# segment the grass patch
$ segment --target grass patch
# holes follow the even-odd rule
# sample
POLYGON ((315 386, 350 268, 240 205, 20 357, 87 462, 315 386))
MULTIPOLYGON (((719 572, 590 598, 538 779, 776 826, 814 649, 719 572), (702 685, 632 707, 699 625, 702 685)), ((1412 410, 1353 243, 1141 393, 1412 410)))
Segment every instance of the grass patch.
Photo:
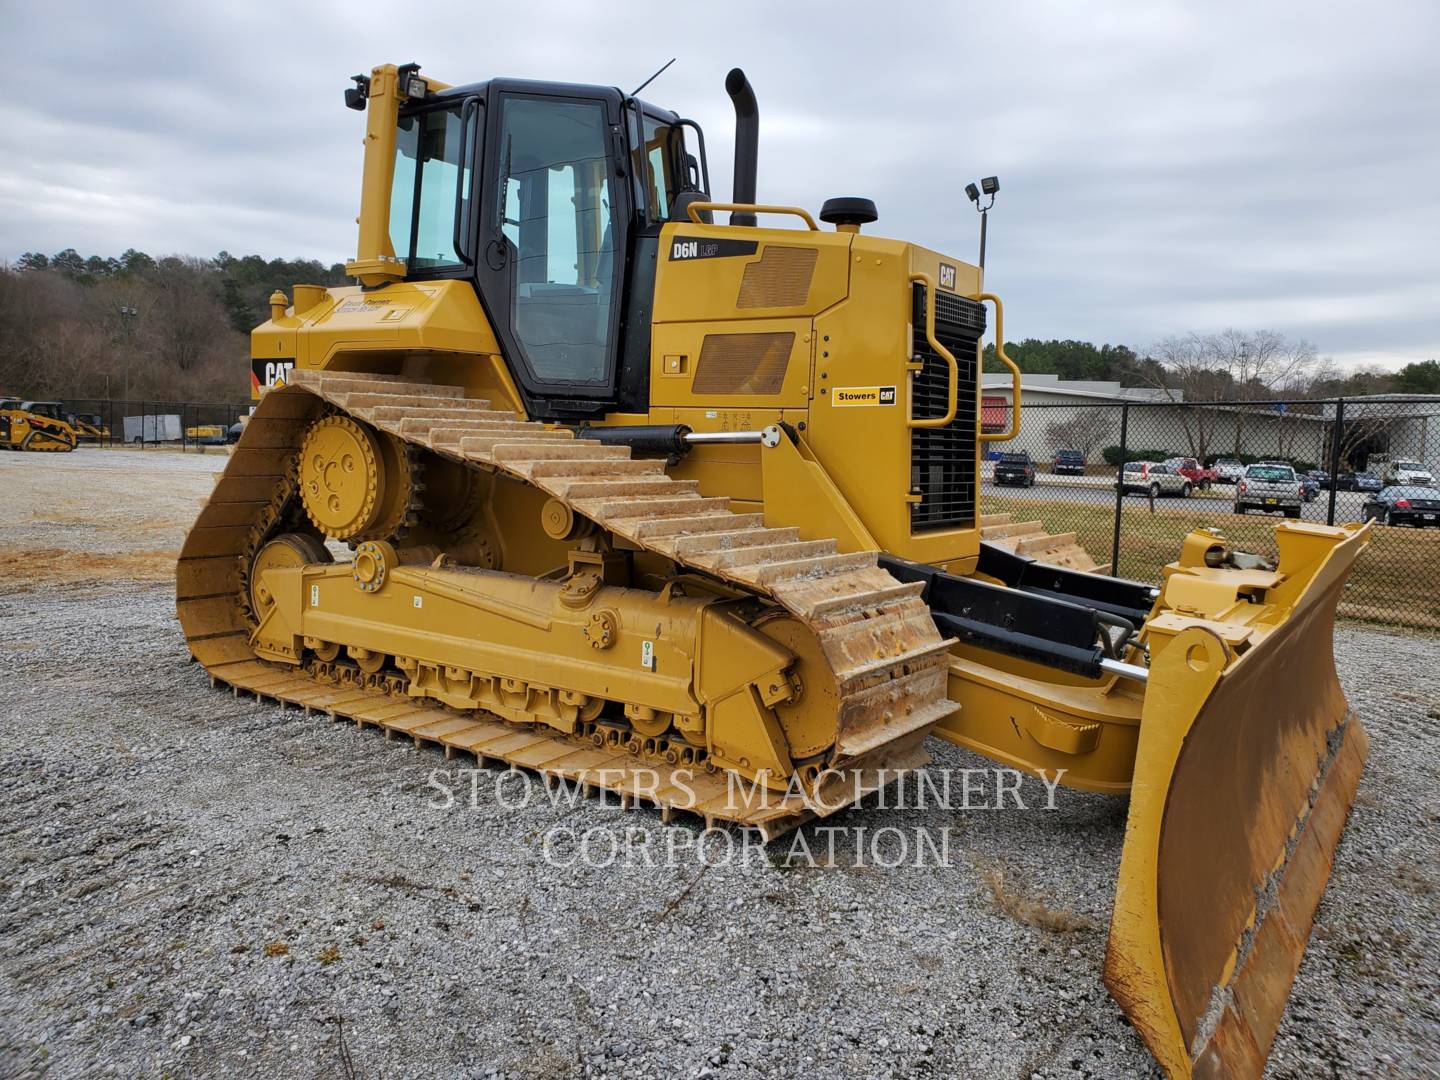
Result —
MULTIPOLYGON (((1381 624, 1440 629, 1440 530, 1375 526, 1371 545, 1357 562, 1338 608, 1340 616, 1381 624)), ((1182 537, 1196 528, 1218 527, 1235 547, 1275 557, 1274 525, 1283 518, 1273 515, 1236 515, 1170 505, 1174 500, 1159 503, 1152 514, 1145 499, 1127 498, 1122 511, 1117 576, 1158 584, 1164 566, 1178 557, 1182 537)), ((994 494, 982 499, 982 514, 1010 513, 1017 522, 1039 519, 1051 534, 1071 532, 1097 563, 1109 562, 1112 549, 1114 514, 1113 492, 1102 499, 1097 492, 1093 501, 1016 499, 994 494)))
POLYGON ((997 910, 1019 923, 1056 933, 1072 933, 1095 930, 1095 924, 1089 917, 1075 913, 1071 908, 1055 908, 1020 884, 1007 881, 1002 867, 994 862, 980 867, 981 879, 989 891, 992 902, 997 910))

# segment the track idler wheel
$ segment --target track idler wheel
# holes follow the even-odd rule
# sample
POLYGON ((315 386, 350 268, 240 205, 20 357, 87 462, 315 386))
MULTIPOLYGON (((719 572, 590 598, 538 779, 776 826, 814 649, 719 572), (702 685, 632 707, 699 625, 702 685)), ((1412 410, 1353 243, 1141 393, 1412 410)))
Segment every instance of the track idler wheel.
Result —
POLYGON ((252 560, 249 577, 249 599, 252 613, 257 621, 261 621, 275 601, 264 581, 264 574, 270 569, 299 567, 319 563, 331 563, 333 559, 321 539, 308 534, 288 533, 276 537, 261 547, 252 560))

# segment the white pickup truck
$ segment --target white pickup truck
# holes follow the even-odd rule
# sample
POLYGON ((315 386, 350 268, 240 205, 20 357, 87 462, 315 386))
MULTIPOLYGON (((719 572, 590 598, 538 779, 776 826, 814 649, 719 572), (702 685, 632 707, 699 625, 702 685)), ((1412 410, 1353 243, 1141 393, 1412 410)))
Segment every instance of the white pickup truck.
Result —
POLYGON ((1388 486, 1430 485, 1434 483, 1433 473, 1420 462, 1411 460, 1395 459, 1388 464, 1383 473, 1384 482, 1388 486))
POLYGON ((1239 460, 1232 458, 1222 458, 1216 460, 1212 466, 1216 473, 1216 479, 1218 483, 1236 484, 1245 473, 1245 466, 1239 460))

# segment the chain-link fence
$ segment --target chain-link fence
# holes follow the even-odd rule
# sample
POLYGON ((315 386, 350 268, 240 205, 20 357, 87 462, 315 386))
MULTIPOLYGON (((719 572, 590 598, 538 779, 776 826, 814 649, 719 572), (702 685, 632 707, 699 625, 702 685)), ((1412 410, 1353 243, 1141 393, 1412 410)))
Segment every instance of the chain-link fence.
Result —
MULTIPOLYGON (((1360 399, 1202 403, 1084 398, 1080 394, 1049 402, 1036 393, 1024 399, 1020 433, 1009 443, 991 443, 982 471, 982 523, 1013 535, 1035 521, 1046 534, 1071 535, 1099 566, 1117 576, 1158 582, 1164 565, 1176 558, 1183 535, 1198 527, 1219 527, 1237 547, 1274 556, 1273 520, 1285 516, 1330 524, 1377 520, 1374 541, 1355 569, 1339 610, 1346 617, 1440 630, 1440 397, 1379 396, 1360 399)), ((82 442, 114 447, 202 449, 232 441, 248 404, 70 399, 63 408, 81 424, 82 442)), ((983 417, 986 428, 1005 427, 1006 410, 987 394, 983 417)))
MULTIPOLYGON (((1376 520, 1374 542, 1357 565, 1340 606, 1342 616, 1416 627, 1440 627, 1440 398, 1384 396, 1361 399, 1203 403, 1156 401, 1087 401, 1078 395, 1059 403, 1024 399, 1021 430, 1014 441, 992 444, 982 472, 982 511, 992 522, 1039 523, 1047 534, 1069 534, 1112 575, 1158 582, 1163 566, 1176 558, 1183 535, 1198 527, 1219 527, 1237 548, 1274 556, 1274 520, 1285 517, 1328 524, 1376 520)), ((998 402, 987 402, 986 427, 1001 420, 998 402)))
POLYGON ((143 400, 67 399, 62 404, 65 413, 77 430, 82 445, 140 448, 171 447, 187 450, 223 445, 239 437, 236 425, 252 406, 229 403, 207 403, 143 400))

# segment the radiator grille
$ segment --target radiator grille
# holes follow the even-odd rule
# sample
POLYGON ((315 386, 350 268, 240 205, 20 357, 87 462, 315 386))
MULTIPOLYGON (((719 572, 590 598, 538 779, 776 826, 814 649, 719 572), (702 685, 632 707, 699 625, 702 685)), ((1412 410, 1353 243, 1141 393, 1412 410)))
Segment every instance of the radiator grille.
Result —
POLYGON ((777 394, 782 387, 795 336, 793 332, 712 334, 704 338, 692 388, 696 394, 777 394))
POLYGON ((737 308, 791 307, 803 305, 807 300, 818 255, 818 249, 770 244, 766 246, 760 259, 746 266, 737 301, 737 308))
MULTIPOLYGON (((956 418, 944 428, 918 428, 911 431, 911 491, 922 499, 911 507, 912 533, 976 526, 977 489, 975 469, 976 423, 976 347, 985 330, 986 312, 982 304, 941 291, 936 300, 936 337, 955 357, 959 370, 956 418)), ((925 366, 911 378, 912 414, 917 420, 945 415, 949 366, 928 345, 924 332, 927 298, 925 286, 913 286, 913 354, 925 366)))

